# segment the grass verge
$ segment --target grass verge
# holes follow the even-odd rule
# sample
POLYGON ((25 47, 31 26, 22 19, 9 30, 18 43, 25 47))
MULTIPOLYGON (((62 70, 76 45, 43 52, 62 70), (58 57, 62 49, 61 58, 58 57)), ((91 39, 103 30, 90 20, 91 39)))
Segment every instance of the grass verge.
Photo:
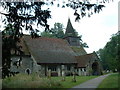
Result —
POLYGON ((102 81, 98 87, 99 88, 107 88, 105 89, 109 88, 107 89, 112 88, 118 88, 118 78, 119 74, 117 73, 113 73, 115 74, 112 74, 107 77, 102 81))
POLYGON ((60 80, 63 78, 61 77, 52 77, 53 80, 59 80, 60 81, 63 88, 71 88, 84 82, 97 77, 99 76, 76 76, 76 82, 72 82, 72 78, 74 77, 70 76, 67 76, 65 79, 65 81, 62 81, 60 80))

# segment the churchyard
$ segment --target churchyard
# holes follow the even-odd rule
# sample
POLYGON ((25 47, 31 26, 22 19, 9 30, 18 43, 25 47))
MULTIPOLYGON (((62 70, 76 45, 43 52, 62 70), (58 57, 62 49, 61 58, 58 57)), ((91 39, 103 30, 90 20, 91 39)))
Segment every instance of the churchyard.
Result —
MULTIPOLYGON (((75 76, 76 82, 73 81, 73 78, 75 77, 71 76, 65 76, 64 80, 65 79, 63 82, 63 77, 40 77, 36 74, 26 75, 28 74, 17 74, 16 76, 12 77, 10 77, 3 79, 2 86, 2 88, 59 88, 57 89, 62 88, 71 88, 82 83, 94 78, 95 78, 100 76, 75 76)), ((114 73, 116 74, 113 74, 109 76, 102 81, 98 87, 98 89, 101 88, 118 88, 118 73, 114 73)))
POLYGON ((72 88, 74 86, 79 85, 79 84, 91 79, 98 77, 99 76, 76 76, 76 82, 74 82, 72 81, 73 77, 74 76, 67 76, 65 77, 65 81, 62 80, 63 77, 39 77, 38 75, 34 74, 29 75, 25 74, 17 74, 17 75, 13 77, 10 77, 3 79, 2 85, 3 83, 3 88, 72 88))

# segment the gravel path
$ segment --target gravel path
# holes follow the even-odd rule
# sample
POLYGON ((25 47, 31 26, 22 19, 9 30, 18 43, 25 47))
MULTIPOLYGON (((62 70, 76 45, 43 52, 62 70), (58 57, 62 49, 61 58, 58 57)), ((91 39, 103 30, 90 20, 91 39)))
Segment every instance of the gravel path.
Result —
POLYGON ((86 88, 86 89, 89 89, 89 90, 95 90, 101 82, 104 79, 109 75, 111 74, 103 75, 98 77, 91 80, 89 80, 85 82, 68 90, 74 90, 74 88, 76 88, 75 90, 77 89, 77 90, 79 90, 79 89, 81 90, 86 88), (78 88, 78 89, 77 88, 78 88))

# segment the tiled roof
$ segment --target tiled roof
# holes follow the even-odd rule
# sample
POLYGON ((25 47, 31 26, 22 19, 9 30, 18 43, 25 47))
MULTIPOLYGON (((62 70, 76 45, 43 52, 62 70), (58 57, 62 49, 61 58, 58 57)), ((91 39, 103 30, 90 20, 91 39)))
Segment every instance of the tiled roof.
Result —
POLYGON ((81 46, 71 46, 72 50, 75 52, 76 56, 78 56, 87 54, 87 53, 83 47, 81 46))
POLYGON ((33 56, 37 62, 38 63, 75 63, 75 54, 71 48, 69 46, 67 42, 68 41, 66 41, 62 39, 53 38, 41 37, 33 39, 29 36, 24 36, 24 38, 26 45, 27 45, 30 52, 33 56))
POLYGON ((90 53, 92 54, 88 54, 80 56, 76 56, 77 64, 78 62, 77 67, 86 67, 87 64, 92 61, 97 60, 98 60, 98 58, 95 53, 90 53))

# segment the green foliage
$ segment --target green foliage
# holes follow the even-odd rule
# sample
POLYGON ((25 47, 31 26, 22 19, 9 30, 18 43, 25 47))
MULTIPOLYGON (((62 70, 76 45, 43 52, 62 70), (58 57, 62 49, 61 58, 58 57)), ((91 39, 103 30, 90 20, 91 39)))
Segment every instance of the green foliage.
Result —
POLYGON ((43 31, 41 34, 42 37, 49 37, 50 38, 55 37, 52 33, 45 31, 47 32, 43 31))
MULTIPOLYGON (((114 88, 118 88, 118 74, 113 74, 109 76, 102 81, 98 87, 99 88, 114 88)), ((99 90, 100 89, 98 89, 98 90, 99 90)), ((115 90, 116 90, 117 89, 115 89, 115 90)))
POLYGON ((5 26, 5 29, 1 32, 4 32, 4 34, 9 35, 16 33, 15 32, 15 30, 12 24, 7 24, 9 25, 5 26))
POLYGON ((119 56, 120 42, 120 34, 118 33, 115 34, 111 36, 113 37, 111 37, 109 43, 108 41, 104 48, 99 50, 98 53, 99 54, 103 64, 103 68, 105 69, 109 69, 115 71, 113 70, 118 69, 119 61, 118 63, 119 56))
POLYGON ((52 38, 50 37, 63 38, 64 37, 63 26, 63 24, 59 23, 55 23, 54 26, 54 28, 51 28, 50 31, 43 31, 41 34, 42 37, 49 37, 52 38))
POLYGON ((54 36, 56 36, 58 38, 63 38, 64 36, 63 28, 63 24, 59 23, 55 23, 53 28, 50 29, 52 30, 50 30, 54 36))

